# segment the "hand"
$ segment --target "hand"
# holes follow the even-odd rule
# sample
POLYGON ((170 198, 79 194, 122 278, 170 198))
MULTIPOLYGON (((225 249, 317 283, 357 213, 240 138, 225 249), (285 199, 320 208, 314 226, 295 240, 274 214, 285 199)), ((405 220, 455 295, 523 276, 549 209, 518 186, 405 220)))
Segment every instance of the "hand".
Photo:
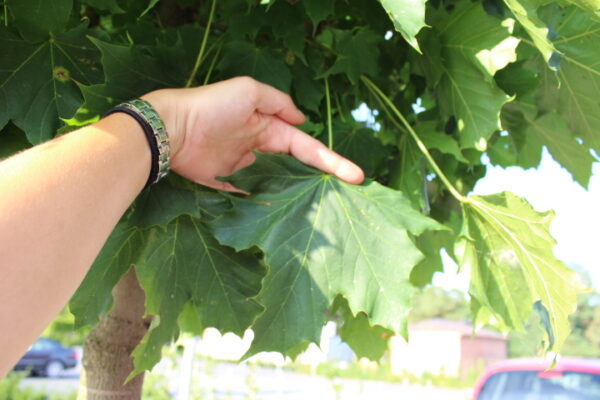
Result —
POLYGON ((349 183, 360 184, 364 178, 364 173, 358 166, 329 149, 320 142, 293 126, 304 122, 305 117, 295 106, 289 96, 272 87, 247 77, 240 77, 209 85, 190 89, 165 89, 149 93, 142 97, 153 105, 165 122, 171 145, 171 169, 183 176, 198 183, 221 190, 237 191, 231 184, 216 180, 216 177, 229 175, 241 168, 252 164, 255 158, 252 151, 290 154, 307 164, 332 174, 349 183))

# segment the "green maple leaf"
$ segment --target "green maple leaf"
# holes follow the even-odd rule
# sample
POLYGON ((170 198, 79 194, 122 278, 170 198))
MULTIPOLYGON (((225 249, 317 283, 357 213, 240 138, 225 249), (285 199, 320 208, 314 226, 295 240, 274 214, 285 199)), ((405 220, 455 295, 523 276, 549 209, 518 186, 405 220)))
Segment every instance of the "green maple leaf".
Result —
POLYGON ((70 309, 76 320, 76 326, 93 325, 98 321, 99 315, 107 313, 112 305, 112 290, 119 280, 133 265, 137 264, 147 242, 147 232, 143 229, 155 226, 164 226, 180 215, 184 214, 199 217, 221 212, 226 208, 219 208, 226 200, 221 197, 220 205, 211 198, 211 193, 207 192, 205 196, 199 197, 197 193, 173 187, 166 181, 162 181, 148 190, 143 192, 136 200, 129 215, 122 220, 113 231, 78 289, 70 301, 70 309))
POLYGON ((115 14, 123 13, 125 12, 119 5, 117 0, 84 0, 84 3, 90 6, 99 10, 106 11, 115 14))
POLYGON ((135 97, 127 95, 134 92, 130 88, 116 89, 111 87, 106 84, 86 85, 78 84, 80 90, 83 96, 83 102, 72 117, 64 120, 67 125, 61 129, 68 130, 72 130, 78 127, 87 125, 94 122, 98 121, 101 117, 110 107, 135 97))
MULTIPOLYGON (((574 180, 581 184, 584 188, 588 186, 592 171, 593 163, 597 161, 590 153, 588 148, 579 142, 568 127, 567 122, 560 114, 552 113, 547 113, 537 118, 533 117, 530 113, 524 111, 521 115, 523 116, 524 131, 527 136, 528 146, 534 146, 541 151, 542 146, 546 146, 548 150, 554 159, 570 172, 574 180)), ((521 104, 521 109, 528 106, 521 104)))
POLYGON ((145 229, 157 226, 164 227, 181 215, 186 215, 200 219, 205 222, 210 222, 221 215, 232 206, 227 198, 214 190, 194 183, 173 173, 140 194, 130 209, 130 215, 127 216, 127 220, 130 225, 145 229))
POLYGON ((113 303, 112 290, 124 274, 137 262, 145 244, 145 240, 143 232, 125 222, 121 222, 113 231, 82 282, 70 301, 69 306, 71 312, 75 317, 75 327, 95 324, 98 320, 99 316, 108 312, 113 303))
POLYGON ((313 24, 313 31, 315 31, 319 23, 325 19, 330 15, 333 14, 334 5, 334 1, 330 0, 303 0, 303 4, 307 14, 311 20, 313 24))
POLYGON ((587 11, 590 16, 594 15, 598 18, 598 12, 600 12, 600 0, 568 0, 567 3, 571 3, 576 5, 579 8, 585 11, 587 11))
POLYGON ((545 61, 549 62, 552 55, 556 50, 548 37, 548 28, 544 22, 540 20, 537 14, 537 7, 540 5, 537 0, 504 0, 505 3, 519 22, 525 29, 542 55, 545 61))
POLYGON ((319 113, 320 111, 320 105, 325 95, 325 89, 322 81, 317 80, 314 71, 301 63, 295 63, 293 67, 293 92, 296 103, 301 108, 319 113))
POLYGON ((87 24, 83 23, 79 27, 67 32, 54 34, 46 40, 33 42, 25 41, 7 29, 0 29, 0 46, 3 50, 0 54, 0 127, 5 125, 7 121, 12 119, 17 126, 26 132, 29 141, 33 144, 38 144, 53 137, 60 124, 60 118, 70 118, 81 104, 81 93, 75 82, 87 84, 99 82, 102 76, 101 67, 97 60, 97 51, 84 36, 87 32, 87 24))
POLYGON ((73 7, 73 0, 55 0, 51 1, 39 0, 13 0, 7 1, 7 5, 14 18, 20 33, 27 41, 43 41, 50 38, 52 34, 58 34, 64 32, 66 26, 73 7))
POLYGON ((444 271, 443 262, 439 251, 444 247, 452 255, 451 249, 453 248, 454 236, 451 229, 441 231, 429 231, 425 233, 417 238, 417 246, 421 252, 426 256, 420 263, 415 266, 411 272, 410 279, 413 285, 421 288, 432 283, 432 280, 435 273, 444 271))
POLYGON ((422 0, 380 0, 381 4, 388 14, 393 23, 395 28, 404 38, 409 44, 419 52, 421 52, 419 45, 416 39, 416 35, 423 27, 427 26, 425 23, 425 7, 426 1, 422 0))
MULTIPOLYGON (((533 93, 537 89, 540 84, 540 79, 537 73, 525 67, 525 61, 519 61, 509 64, 495 74, 494 78, 499 87, 505 91, 509 95, 514 96, 518 99, 525 97, 533 93)), ((548 73, 546 66, 543 66, 542 73, 548 73)))
POLYGON ((411 239, 427 230, 440 229, 440 225, 416 211, 402 193, 387 189, 372 181, 360 186, 350 185, 305 165, 287 156, 257 154, 257 162, 226 179, 237 187, 252 193, 248 198, 232 198, 233 208, 212 224, 215 235, 219 241, 239 250, 259 246, 265 254, 265 261, 269 268, 257 299, 265 308, 252 327, 256 335, 247 356, 263 351, 278 351, 293 355, 300 344, 318 340, 325 317, 325 312, 339 294, 347 299, 353 314, 364 312, 369 318, 369 323, 406 334, 406 318, 413 290, 408 278, 412 268, 423 257, 411 239))
POLYGON ((377 361, 381 359, 388 349, 388 342, 393 332, 376 325, 372 327, 367 316, 363 311, 353 316, 346 300, 339 296, 334 302, 332 309, 340 314, 343 320, 343 323, 340 329, 340 338, 350 346, 358 358, 365 357, 373 361, 377 361))
POLYGON ((538 213, 525 200, 507 192, 495 195, 470 197, 464 205, 464 224, 457 250, 461 266, 471 270, 471 294, 475 301, 476 321, 487 323, 492 315, 505 326, 514 329, 522 329, 529 318, 535 302, 539 301, 548 313, 548 333, 551 340, 550 350, 558 351, 570 332, 568 316, 575 311, 578 294, 583 291, 583 287, 575 272, 569 269, 553 255, 553 247, 555 242, 549 232, 553 212, 538 213))
POLYGON ((468 163, 468 160, 464 157, 457 141, 450 135, 444 133, 443 130, 438 128, 437 121, 424 121, 418 123, 414 128, 420 138, 427 147, 429 149, 435 149, 441 152, 441 153, 451 155, 461 162, 468 163))
POLYGON ((511 135, 505 135, 495 134, 491 139, 486 153, 493 165, 500 166, 507 168, 511 166, 518 165, 518 156, 520 152, 516 147, 515 141, 511 135))
POLYGON ((586 146, 600 153, 600 105, 597 100, 600 86, 600 54, 597 50, 600 39, 600 19, 574 6, 573 6, 564 10, 550 9, 553 19, 564 14, 560 19, 551 21, 555 24, 556 36, 553 41, 557 49, 561 54, 558 75, 560 85, 553 79, 545 79, 544 84, 542 101, 553 100, 552 105, 558 98, 557 110, 568 122, 569 127, 576 137, 581 138, 586 146))
POLYGON ((395 167, 392 171, 388 186, 401 191, 411 200, 412 204, 422 210, 427 210, 428 206, 425 191, 425 183, 426 185, 425 175, 426 171, 422 153, 419 150, 413 139, 407 135, 403 135, 398 141, 399 157, 395 167))
POLYGON ((322 76, 327 76, 339 73, 344 73, 353 84, 357 83, 361 74, 366 74, 372 76, 376 76, 379 70, 378 64, 379 50, 377 46, 378 42, 382 41, 384 38, 368 28, 361 28, 354 31, 346 30, 331 29, 334 41, 334 47, 337 57, 333 66, 322 76))
MULTIPOLYGON (((425 36, 434 35, 441 44, 439 52, 425 52, 421 68, 432 82, 436 82, 435 91, 442 114, 445 118, 455 117, 462 148, 474 147, 484 151, 488 140, 494 131, 500 128, 499 116, 502 105, 510 99, 497 85, 493 79, 493 74, 515 58, 514 48, 509 46, 516 46, 516 39, 507 41, 510 37, 509 30, 500 20, 487 14, 480 3, 464 2, 448 15, 441 14, 442 22, 425 36), (501 43, 507 44, 508 48, 498 47, 501 43)), ((428 43, 436 39, 427 37, 423 40, 428 43)))
POLYGON ((260 81, 271 85, 281 90, 289 93, 292 80, 292 75, 288 66, 284 61, 283 57, 268 49, 259 49, 250 42, 236 40, 228 43, 223 49, 223 55, 218 65, 225 77, 233 77, 243 75, 248 75, 260 81))
POLYGON ((178 317, 184 310, 186 303, 190 302, 199 308, 200 314, 199 318, 205 326, 213 326, 223 332, 233 332, 241 336, 263 309, 255 300, 251 300, 258 292, 263 274, 263 268, 255 257, 249 254, 237 253, 232 249, 219 244, 199 220, 188 216, 181 216, 173 221, 165 228, 158 227, 151 230, 147 245, 136 267, 139 281, 146 294, 146 313, 156 316, 148 333, 134 352, 135 362, 135 370, 132 376, 155 365, 161 359, 161 346, 176 338, 179 332, 178 317))
POLYGON ((362 168, 367 177, 373 177, 387 160, 391 153, 390 148, 383 145, 376 132, 359 124, 352 124, 340 122, 333 125, 333 135, 334 151, 353 161, 362 168))
POLYGON ((197 335, 202 332, 206 328, 200 316, 201 315, 200 308, 192 303, 188 301, 185 305, 178 319, 178 324, 181 331, 191 333, 197 335))
MULTIPOLYGON (((98 39, 91 39, 100 52, 105 75, 105 82, 101 84, 91 85, 78 84, 84 98, 83 102, 73 117, 65 121, 71 126, 82 126, 98 120, 110 107, 122 102, 138 97, 153 90, 160 88, 181 86, 186 77, 169 66, 170 61, 158 56, 155 48, 152 53, 146 46, 115 44, 102 41, 98 39)), ((183 62, 182 58, 174 57, 179 60, 183 62)))
POLYGON ((224 332, 234 332, 241 336, 262 309, 251 297, 258 293, 264 269, 253 255, 236 253, 233 249, 220 245, 208 231, 203 222, 214 218, 230 206, 228 201, 216 192, 192 184, 194 191, 172 185, 185 186, 176 178, 169 178, 141 194, 134 204, 132 212, 114 230, 70 303, 70 307, 78 326, 94 324, 100 315, 108 312, 112 304, 112 289, 129 268, 135 266, 138 279, 146 295, 146 312, 154 317, 151 328, 134 352, 136 369, 131 376, 151 367, 159 360, 162 346, 177 337, 181 322, 186 330, 202 321, 204 327, 212 326, 224 332), (195 309, 199 315, 190 315, 195 309))
POLYGON ((102 64, 104 68, 107 84, 114 89, 121 89, 120 91, 128 91, 130 96, 139 95, 157 88, 166 87, 172 87, 182 83, 184 77, 177 74, 173 75, 173 70, 157 59, 155 52, 144 46, 114 44, 91 38, 93 42, 100 51, 102 64))
POLYGON ((133 211, 128 221, 134 226, 144 228, 148 228, 154 226, 165 226, 178 216, 184 214, 198 216, 196 198, 195 194, 191 191, 174 188, 162 182, 148 190, 141 193, 132 207, 133 211))
POLYGON ((266 15, 271 22, 271 28, 274 35, 282 40, 284 48, 289 49, 293 55, 302 61, 302 63, 307 64, 304 52, 306 41, 306 37, 305 16, 302 12, 301 7, 292 5, 287 2, 277 2, 270 6, 266 15))
MULTIPOLYGON (((505 137, 507 143, 508 157, 512 157, 514 166, 515 162, 525 168, 537 167, 541 159, 542 147, 546 146, 552 157, 571 173, 573 179, 583 186, 587 187, 591 176, 593 163, 598 160, 590 153, 589 144, 579 140, 563 114, 554 111, 558 105, 557 97, 560 97, 555 87, 548 88, 554 84, 552 75, 543 75, 542 80, 546 86, 535 97, 533 93, 520 95, 518 100, 506 104, 501 114, 503 127, 510 132, 510 136, 505 137), (552 99, 543 98, 551 94, 552 99), (541 102, 543 106, 536 105, 541 102)), ((532 65, 539 65, 541 61, 537 60, 532 65)), ((588 104, 593 108, 595 104, 588 104)), ((546 67, 542 71, 547 71, 546 67)))
POLYGON ((535 108, 523 107, 519 101, 514 101, 504 105, 501 116, 503 128, 509 133, 510 139, 505 144, 504 148, 499 148, 493 144, 489 150, 489 154, 491 158, 498 156, 503 158, 514 159, 512 165, 516 164, 524 168, 536 168, 541 163, 542 149, 539 140, 533 135, 527 134, 528 125, 527 120, 535 120, 537 115, 535 108))
POLYGON ((2 146, 0 146, 0 159, 3 159, 9 157, 18 152, 26 149, 30 147, 31 145, 26 138, 25 134, 13 124, 9 124, 0 131, 0 137, 2 140, 2 146))

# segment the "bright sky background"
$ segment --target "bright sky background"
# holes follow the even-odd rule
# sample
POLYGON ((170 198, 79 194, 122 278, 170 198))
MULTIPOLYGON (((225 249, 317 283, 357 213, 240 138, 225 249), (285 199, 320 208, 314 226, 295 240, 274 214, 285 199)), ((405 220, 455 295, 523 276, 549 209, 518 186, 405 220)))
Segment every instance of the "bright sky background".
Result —
MULTIPOLYGON (((555 255, 569 266, 589 271, 594 288, 600 288, 600 163, 594 163, 593 173, 588 191, 573 181, 570 174, 551 158, 545 151, 539 168, 525 170, 515 167, 505 169, 488 165, 486 176, 478 182, 474 190, 474 194, 492 194, 507 190, 527 199, 537 211, 555 210, 556 216, 551 226, 551 232, 559 244, 554 247, 555 255)), ((468 288, 467 277, 463 273, 456 275, 456 266, 450 262, 446 264, 446 273, 434 276, 434 284, 449 288, 457 288, 465 290, 468 288)))

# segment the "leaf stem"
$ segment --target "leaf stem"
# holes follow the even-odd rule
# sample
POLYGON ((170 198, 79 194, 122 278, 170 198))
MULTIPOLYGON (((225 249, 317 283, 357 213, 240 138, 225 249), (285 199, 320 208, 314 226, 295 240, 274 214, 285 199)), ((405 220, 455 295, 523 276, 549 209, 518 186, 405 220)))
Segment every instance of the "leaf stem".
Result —
POLYGON ((342 109, 338 94, 336 91, 335 95, 334 100, 335 98, 336 105, 341 121, 345 123, 346 121, 346 119, 344 115, 343 109, 342 109))
POLYGON ((191 85, 201 65, 208 38, 213 17, 216 6, 216 0, 212 0, 210 12, 209 16, 205 30, 200 48, 196 60, 195 64, 191 73, 184 87, 188 89, 191 85))
POLYGON ((331 104, 330 91, 329 87, 328 78, 325 78, 325 93, 326 97, 327 117, 328 139, 328 145, 329 149, 333 149, 333 141, 332 118, 332 113, 331 104))
POLYGON ((415 141, 420 150, 423 154, 434 171, 444 184, 446 187, 455 198, 462 203, 469 203, 468 199, 459 192, 442 171, 433 158, 424 143, 420 139, 412 127, 390 99, 367 77, 363 75, 361 79, 370 90, 384 102, 401 122, 415 141))
POLYGON ((401 124, 397 121, 391 113, 388 105, 369 87, 368 87, 375 99, 392 123, 398 130, 402 132, 406 132, 406 128, 401 124))
POLYGON ((222 47, 223 46, 219 46, 217 49, 206 74, 203 84, 204 85, 208 84, 209 81, 213 70, 215 66, 221 51, 222 47))
POLYGON ((8 9, 6 1, 3 3, 4 13, 4 23, 5 27, 8 27, 8 9))

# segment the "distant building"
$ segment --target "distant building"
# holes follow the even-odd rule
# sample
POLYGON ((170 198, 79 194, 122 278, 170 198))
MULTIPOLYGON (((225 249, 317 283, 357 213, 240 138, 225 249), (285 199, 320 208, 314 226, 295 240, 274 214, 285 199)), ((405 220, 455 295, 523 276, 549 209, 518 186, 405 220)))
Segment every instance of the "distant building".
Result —
POLYGON ((471 370, 479 370, 490 364, 507 358, 507 339, 499 333, 486 329, 481 329, 473 334, 473 327, 471 323, 438 319, 430 319, 409 326, 409 339, 408 343, 400 336, 392 337, 390 343, 390 358, 392 373, 402 375, 405 371, 418 376, 426 372, 451 376, 464 376, 471 370))

